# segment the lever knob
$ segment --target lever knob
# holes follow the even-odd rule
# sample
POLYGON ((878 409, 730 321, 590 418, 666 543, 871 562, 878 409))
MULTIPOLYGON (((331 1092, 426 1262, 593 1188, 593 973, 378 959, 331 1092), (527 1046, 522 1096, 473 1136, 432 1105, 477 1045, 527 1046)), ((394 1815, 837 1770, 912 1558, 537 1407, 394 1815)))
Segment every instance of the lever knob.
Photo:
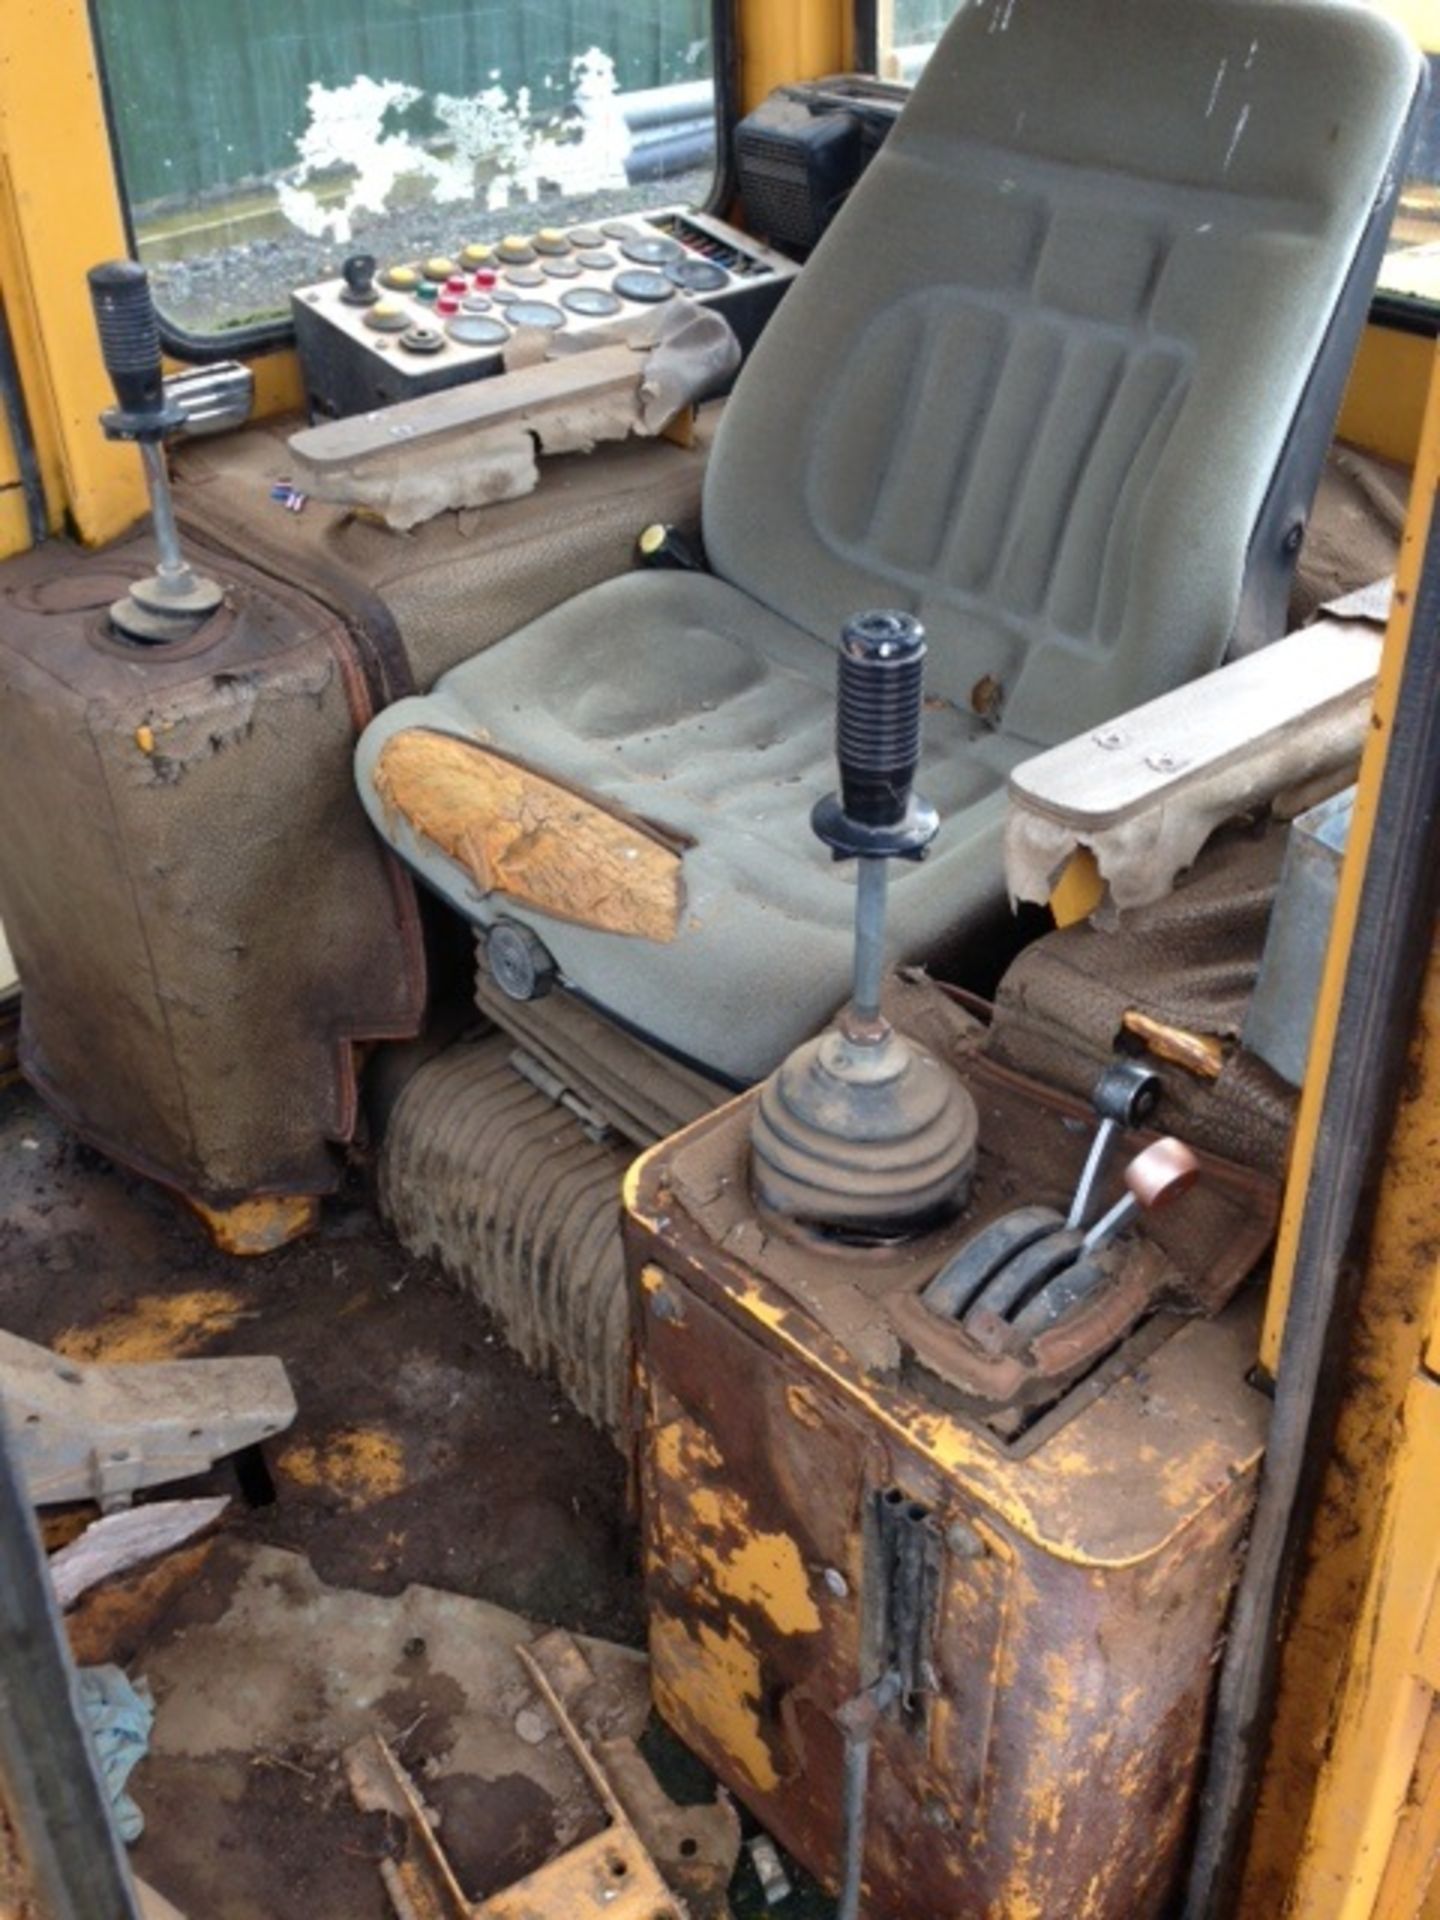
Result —
POLYGON ((164 393, 159 325, 146 269, 134 261, 117 260, 90 269, 88 280, 103 360, 114 387, 118 409, 130 439, 164 432, 172 414, 164 393))
POLYGON ((894 827, 905 818, 920 754, 925 638, 921 624, 903 612, 877 611, 854 616, 844 627, 840 646, 837 745, 843 811, 851 820, 872 827, 894 827))
POLYGON ((377 264, 375 256, 367 252, 348 256, 342 264, 342 276, 344 283, 344 297, 350 304, 371 304, 377 299, 377 291, 374 283, 377 264))

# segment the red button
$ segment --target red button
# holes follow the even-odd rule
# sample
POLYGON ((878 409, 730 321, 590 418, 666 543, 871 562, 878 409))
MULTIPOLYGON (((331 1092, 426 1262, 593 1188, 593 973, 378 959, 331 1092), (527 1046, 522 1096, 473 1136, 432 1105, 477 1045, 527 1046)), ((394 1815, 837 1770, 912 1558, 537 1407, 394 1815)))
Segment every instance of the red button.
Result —
POLYGON ((457 295, 463 294, 469 290, 469 285, 466 276, 462 274, 455 274, 450 276, 445 283, 446 290, 457 295))
POLYGON ((438 297, 435 304, 437 313, 444 315, 456 315, 460 309, 460 302, 457 295, 447 292, 438 297))
POLYGON ((474 284, 476 288, 482 290, 492 288, 497 284, 498 274, 494 269, 483 268, 476 271, 474 275, 474 284))

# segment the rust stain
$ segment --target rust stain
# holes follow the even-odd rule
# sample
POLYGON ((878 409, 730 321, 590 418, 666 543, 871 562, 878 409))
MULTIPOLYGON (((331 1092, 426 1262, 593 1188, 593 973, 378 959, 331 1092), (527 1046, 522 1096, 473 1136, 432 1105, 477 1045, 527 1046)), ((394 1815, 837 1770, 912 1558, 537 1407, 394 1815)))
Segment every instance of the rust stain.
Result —
POLYGON ((52 1343, 55 1352, 75 1361, 140 1363, 166 1361, 204 1351, 216 1338, 234 1328, 249 1310, 243 1294, 227 1289, 196 1289, 172 1295, 143 1295, 111 1311, 90 1326, 65 1328, 52 1343))
POLYGON ((224 1208, 213 1208, 189 1196, 182 1196, 204 1225, 215 1247, 235 1257, 256 1257, 271 1253, 314 1230, 320 1219, 319 1199, 308 1195, 268 1195, 255 1197, 224 1208))
POLYGON ((685 900, 679 844, 623 810, 606 807, 479 744, 416 728, 390 738, 383 749, 373 775, 376 792, 389 813, 403 815, 412 828, 467 871, 482 891, 498 891, 554 917, 606 931, 668 943, 676 937, 685 900))
POLYGON ((278 1460, 278 1471, 297 1486, 327 1489, 354 1510, 363 1509, 400 1491, 407 1484, 402 1445, 394 1434, 382 1428, 361 1426, 339 1431, 320 1443, 300 1442, 287 1447, 278 1460))

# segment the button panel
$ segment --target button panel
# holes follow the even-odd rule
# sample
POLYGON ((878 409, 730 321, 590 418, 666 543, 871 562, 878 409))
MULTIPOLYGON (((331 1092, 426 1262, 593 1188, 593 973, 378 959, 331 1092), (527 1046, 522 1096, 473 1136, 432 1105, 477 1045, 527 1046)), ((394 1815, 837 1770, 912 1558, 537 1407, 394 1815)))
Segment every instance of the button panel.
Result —
POLYGON ((291 301, 307 385, 316 413, 342 416, 501 370, 503 351, 517 329, 578 331, 591 326, 620 326, 677 297, 719 306, 758 301, 767 313, 798 266, 711 216, 667 209, 568 229, 552 225, 485 243, 457 234, 454 250, 379 265, 370 304, 358 304, 344 278, 299 290, 291 301))

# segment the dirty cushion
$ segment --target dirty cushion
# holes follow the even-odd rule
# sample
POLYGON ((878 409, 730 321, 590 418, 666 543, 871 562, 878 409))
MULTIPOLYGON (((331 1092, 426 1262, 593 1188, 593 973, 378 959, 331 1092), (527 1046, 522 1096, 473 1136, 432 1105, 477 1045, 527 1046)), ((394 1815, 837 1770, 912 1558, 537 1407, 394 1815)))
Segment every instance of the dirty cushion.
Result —
MULTIPOLYGON (((376 797, 373 770, 389 738, 416 726, 495 744, 694 843, 683 858, 685 902, 677 938, 668 944, 591 931, 530 910, 525 913, 568 976, 600 1004, 668 1045, 738 1079, 764 1073, 795 1038, 822 1022, 844 996, 848 976, 853 867, 836 866, 808 829, 811 805, 833 783, 834 655, 810 636, 708 575, 656 572, 622 577, 568 603, 442 679, 432 696, 392 705, 367 731, 359 755, 360 790, 378 826, 418 870, 468 918, 484 920, 514 910, 500 895, 479 896, 465 871, 417 835, 376 797)), ((925 954, 993 896, 1007 772, 1026 749, 990 735, 975 716, 932 701, 919 785, 947 819, 935 851, 923 868, 901 864, 893 876, 892 930, 901 956, 925 954)))

